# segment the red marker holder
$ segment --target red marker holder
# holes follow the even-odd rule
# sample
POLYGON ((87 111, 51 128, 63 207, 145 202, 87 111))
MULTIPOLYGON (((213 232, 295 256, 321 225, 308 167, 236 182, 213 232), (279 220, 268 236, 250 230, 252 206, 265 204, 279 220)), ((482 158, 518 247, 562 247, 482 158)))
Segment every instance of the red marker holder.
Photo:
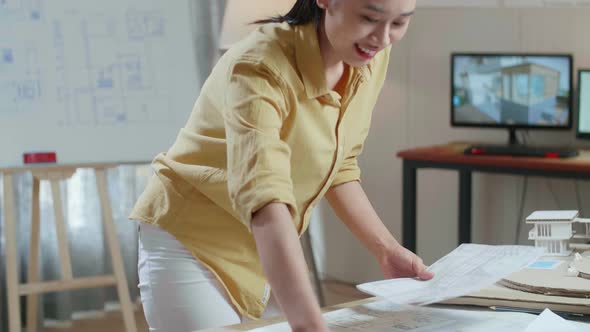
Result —
POLYGON ((30 164, 51 163, 56 163, 57 161, 57 156, 55 152, 35 152, 33 153, 24 153, 23 156, 23 160, 24 164, 30 164))

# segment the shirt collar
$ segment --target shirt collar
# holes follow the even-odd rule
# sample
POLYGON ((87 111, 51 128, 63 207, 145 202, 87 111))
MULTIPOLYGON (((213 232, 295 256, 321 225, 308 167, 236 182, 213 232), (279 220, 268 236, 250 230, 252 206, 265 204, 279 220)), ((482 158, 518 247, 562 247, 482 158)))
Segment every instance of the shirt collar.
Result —
MULTIPOLYGON (((307 97, 313 99, 330 93, 325 79, 325 72, 320 50, 315 22, 311 22, 304 25, 295 26, 295 53, 297 66, 301 74, 307 97)), ((370 64, 353 68, 353 77, 359 75, 361 81, 365 81, 369 79, 371 75, 371 64, 375 61, 373 60, 370 64)))

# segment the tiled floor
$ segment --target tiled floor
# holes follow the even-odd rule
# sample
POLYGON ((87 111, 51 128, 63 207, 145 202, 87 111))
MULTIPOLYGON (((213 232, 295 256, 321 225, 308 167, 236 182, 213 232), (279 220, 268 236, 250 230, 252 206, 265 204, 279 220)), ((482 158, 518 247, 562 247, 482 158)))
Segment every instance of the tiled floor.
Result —
MULTIPOLYGON (((72 326, 65 328, 47 328, 42 331, 44 332, 103 332, 125 332, 123 321, 120 312, 110 312, 99 318, 82 320, 73 322, 72 326)), ((366 298, 366 295, 356 290, 352 285, 336 282, 324 282, 323 284, 327 305, 328 306, 361 299, 366 298)), ((149 331, 141 310, 136 311, 136 320, 139 332, 149 331)))

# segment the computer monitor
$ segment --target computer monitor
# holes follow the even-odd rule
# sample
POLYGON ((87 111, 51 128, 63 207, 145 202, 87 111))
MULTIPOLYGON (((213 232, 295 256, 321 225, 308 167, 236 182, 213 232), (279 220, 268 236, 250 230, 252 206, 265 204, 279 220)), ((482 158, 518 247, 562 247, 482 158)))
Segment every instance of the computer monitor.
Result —
POLYGON ((451 125, 457 127, 483 127, 508 129, 510 133, 509 144, 517 144, 515 129, 572 129, 573 97, 573 57, 569 54, 484 53, 452 53, 451 58, 451 125))
POLYGON ((582 69, 578 71, 578 111, 577 132, 577 136, 580 138, 590 139, 590 69, 582 69))

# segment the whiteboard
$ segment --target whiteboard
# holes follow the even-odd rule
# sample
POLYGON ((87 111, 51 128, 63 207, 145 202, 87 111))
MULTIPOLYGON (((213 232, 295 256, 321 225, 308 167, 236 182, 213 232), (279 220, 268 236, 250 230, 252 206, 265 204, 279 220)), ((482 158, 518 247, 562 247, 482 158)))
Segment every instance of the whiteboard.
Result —
POLYGON ((198 93, 200 83, 195 48, 190 0, 163 1, 159 0, 0 0, 0 168, 24 167, 23 154, 35 152, 56 152, 58 165, 69 165, 103 163, 134 163, 149 162, 158 153, 166 150, 173 142, 178 131, 186 122, 198 93))

